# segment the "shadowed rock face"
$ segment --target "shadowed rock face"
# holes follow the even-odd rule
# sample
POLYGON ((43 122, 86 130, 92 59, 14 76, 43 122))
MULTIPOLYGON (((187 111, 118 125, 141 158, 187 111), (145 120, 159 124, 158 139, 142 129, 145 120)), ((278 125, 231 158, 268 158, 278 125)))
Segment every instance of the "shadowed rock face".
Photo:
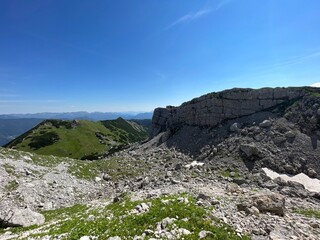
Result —
POLYGON ((214 127, 226 120, 234 119, 240 117, 245 116, 272 108, 290 101, 303 97, 307 92, 313 91, 312 92, 320 91, 314 88, 306 87, 292 87, 288 88, 274 88, 250 89, 239 89, 237 88, 220 92, 207 94, 184 103, 178 107, 174 107, 170 106, 165 108, 156 108, 153 115, 152 124, 153 126, 152 137, 164 131, 173 129, 182 125, 203 126, 214 127))

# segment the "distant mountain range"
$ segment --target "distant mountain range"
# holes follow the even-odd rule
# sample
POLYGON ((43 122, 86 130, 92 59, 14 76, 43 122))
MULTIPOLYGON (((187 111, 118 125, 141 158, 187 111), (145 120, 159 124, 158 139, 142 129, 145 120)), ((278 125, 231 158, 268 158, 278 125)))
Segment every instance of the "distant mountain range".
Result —
POLYGON ((45 112, 41 113, 23 114, 4 114, 0 115, 0 119, 17 119, 26 118, 31 119, 29 118, 46 119, 52 119, 73 120, 91 120, 95 121, 104 120, 109 120, 116 119, 120 117, 127 120, 132 119, 151 119, 153 114, 152 112, 137 113, 127 112, 89 112, 82 111, 78 112, 74 112, 56 113, 45 112))
MULTIPOLYGON (((116 119, 120 117, 127 120, 147 120, 152 118, 152 112, 138 113, 112 112, 93 112, 91 113, 82 111, 84 112, 51 113, 46 113, 24 114, 4 114, 0 115, 0 146, 5 144, 34 127, 41 122, 46 119, 74 120, 90 120, 94 121, 107 120, 111 120, 116 119)), ((151 121, 146 121, 147 126, 145 127, 150 128, 151 126, 151 121)))

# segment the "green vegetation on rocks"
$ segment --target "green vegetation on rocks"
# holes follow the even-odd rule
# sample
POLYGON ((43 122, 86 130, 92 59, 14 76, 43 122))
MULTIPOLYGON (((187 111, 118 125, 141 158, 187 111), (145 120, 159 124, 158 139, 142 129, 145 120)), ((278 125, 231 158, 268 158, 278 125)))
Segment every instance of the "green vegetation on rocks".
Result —
POLYGON ((320 210, 308 209, 295 209, 293 212, 300 214, 307 217, 312 217, 320 219, 320 210))
POLYGON ((160 225, 162 232, 166 231, 170 232, 174 229, 183 229, 187 230, 188 234, 182 235, 183 239, 198 239, 200 231, 207 231, 211 232, 206 239, 250 239, 246 236, 239 237, 234 230, 227 225, 210 216, 211 209, 207 209, 196 205, 196 200, 191 196, 182 194, 178 196, 172 195, 154 199, 149 199, 148 202, 140 201, 131 201, 128 196, 123 197, 120 201, 113 203, 107 201, 92 205, 75 205, 70 207, 42 212, 46 219, 46 224, 40 227, 24 228, 16 228, 14 233, 33 238, 48 236, 61 239, 79 239, 83 236, 93 236, 97 239, 106 239, 109 237, 118 236, 124 239, 132 239, 136 236, 140 236, 145 233, 148 233, 145 240, 156 236, 160 225), (149 207, 144 211, 140 213, 136 211, 137 207, 142 204, 149 207), (162 226, 165 219, 172 219, 166 226, 162 226))

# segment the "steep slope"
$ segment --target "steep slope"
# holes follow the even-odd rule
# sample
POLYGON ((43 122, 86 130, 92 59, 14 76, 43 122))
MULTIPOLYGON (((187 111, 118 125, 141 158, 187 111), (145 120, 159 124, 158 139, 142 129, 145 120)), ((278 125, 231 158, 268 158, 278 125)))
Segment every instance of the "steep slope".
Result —
POLYGON ((39 153, 37 154, 51 155, 81 159, 96 159, 101 158, 104 154, 116 151, 126 146, 131 143, 143 140, 148 136, 147 131, 141 126, 134 122, 127 121, 121 118, 98 122, 87 121, 85 120, 76 121, 54 120, 45 120, 36 127, 5 145, 5 147, 25 151, 39 153))
POLYGON ((1 146, 9 142, 15 138, 29 130, 44 120, 42 119, 11 119, 7 118, 9 119, 0 119, 0 146, 1 146))
POLYGON ((185 103, 178 107, 157 108, 152 121, 153 127, 152 133, 158 141, 153 140, 157 145, 162 144, 171 148, 173 147, 208 162, 222 162, 218 159, 230 158, 229 166, 235 165, 239 168, 246 170, 258 170, 263 167, 267 167, 279 172, 293 174, 304 173, 312 177, 320 177, 320 163, 318 159, 320 152, 319 144, 320 136, 320 88, 299 87, 293 88, 234 89, 221 92, 208 94, 185 103))

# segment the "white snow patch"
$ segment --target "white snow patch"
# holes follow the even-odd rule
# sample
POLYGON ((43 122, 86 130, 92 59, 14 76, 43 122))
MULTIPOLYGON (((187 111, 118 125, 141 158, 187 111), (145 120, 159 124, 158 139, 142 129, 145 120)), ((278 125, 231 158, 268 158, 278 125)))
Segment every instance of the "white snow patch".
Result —
POLYGON ((292 181, 297 182, 303 184, 306 189, 312 192, 320 192, 320 180, 315 178, 311 178, 303 173, 302 173, 292 176, 285 174, 280 174, 267 168, 262 168, 262 169, 266 174, 269 177, 273 180, 274 179, 278 177, 281 177, 283 180, 288 181, 292 181))

